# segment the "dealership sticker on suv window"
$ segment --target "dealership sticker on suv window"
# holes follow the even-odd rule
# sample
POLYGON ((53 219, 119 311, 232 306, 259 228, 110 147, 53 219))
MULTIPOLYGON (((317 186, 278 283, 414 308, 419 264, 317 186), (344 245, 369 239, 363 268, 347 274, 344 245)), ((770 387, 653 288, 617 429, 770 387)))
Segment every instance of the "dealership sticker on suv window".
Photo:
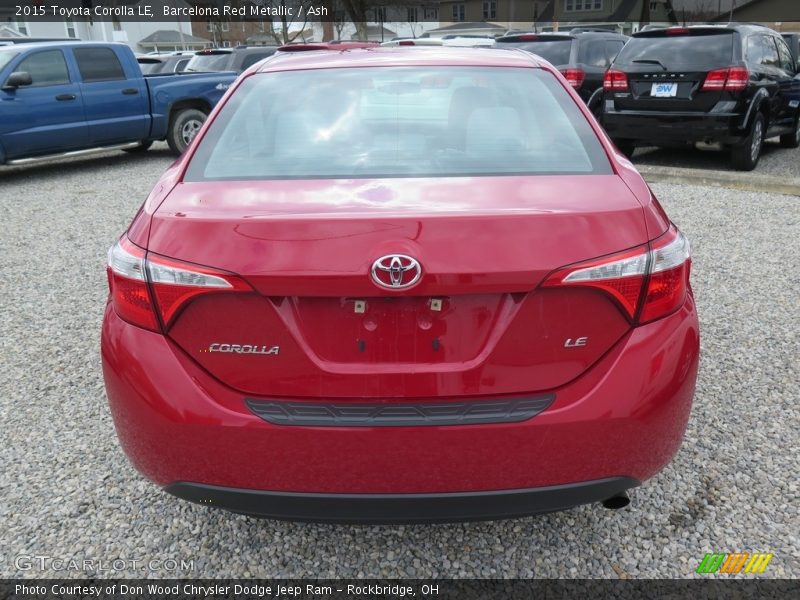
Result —
POLYGON ((678 85, 677 83, 653 83, 651 90, 651 97, 674 97, 677 95, 678 85))

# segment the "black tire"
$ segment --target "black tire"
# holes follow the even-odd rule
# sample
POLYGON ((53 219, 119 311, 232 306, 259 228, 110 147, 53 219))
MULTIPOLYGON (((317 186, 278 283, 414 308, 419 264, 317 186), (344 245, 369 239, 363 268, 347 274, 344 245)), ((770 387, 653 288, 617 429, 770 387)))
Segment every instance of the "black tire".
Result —
POLYGON ((207 118, 207 114, 202 111, 197 109, 188 108, 177 111, 171 118, 167 134, 167 142, 172 152, 177 155, 181 155, 194 138, 200 128, 207 118))
POLYGON ((766 129, 766 120, 762 112, 758 112, 754 117, 748 135, 742 142, 731 149, 731 157, 732 163, 735 169, 743 171, 752 171, 758 164, 762 151, 766 129))
POLYGON ((800 116, 795 121, 794 131, 792 133, 780 136, 780 143, 781 147, 786 148, 796 148, 800 147, 800 116))
POLYGON ((636 146, 632 141, 626 140, 613 140, 615 145, 619 151, 623 153, 627 158, 632 158, 635 152, 636 146))
POLYGON ((147 140, 149 141, 144 141, 140 142, 138 146, 130 148, 125 148, 124 151, 130 153, 141 153, 146 151, 152 146, 153 142, 152 140, 147 140))

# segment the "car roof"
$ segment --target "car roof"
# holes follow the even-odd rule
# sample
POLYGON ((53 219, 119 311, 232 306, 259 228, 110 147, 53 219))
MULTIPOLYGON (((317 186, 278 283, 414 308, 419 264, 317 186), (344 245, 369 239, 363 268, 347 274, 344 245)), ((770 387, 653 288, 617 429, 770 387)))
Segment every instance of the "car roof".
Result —
POLYGON ((364 49, 351 49, 339 51, 311 50, 302 52, 278 53, 261 64, 254 72, 266 72, 292 70, 374 66, 474 66, 505 67, 544 67, 545 63, 529 53, 514 49, 507 49, 433 46, 399 46, 393 47, 379 46, 374 48, 364 49))

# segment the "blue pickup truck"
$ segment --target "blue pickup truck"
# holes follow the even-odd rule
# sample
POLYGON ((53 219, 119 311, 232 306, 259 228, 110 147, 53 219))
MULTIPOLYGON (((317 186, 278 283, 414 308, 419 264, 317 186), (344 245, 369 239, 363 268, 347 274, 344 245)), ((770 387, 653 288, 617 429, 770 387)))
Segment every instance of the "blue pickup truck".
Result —
POLYGON ((123 44, 80 42, 44 42, 0 47, 0 165, 25 164, 59 157, 80 155, 108 149, 120 149, 133 152, 146 150, 155 140, 166 140, 174 153, 180 154, 191 141, 210 111, 236 77, 235 73, 174 74, 143 76, 132 49, 123 44))

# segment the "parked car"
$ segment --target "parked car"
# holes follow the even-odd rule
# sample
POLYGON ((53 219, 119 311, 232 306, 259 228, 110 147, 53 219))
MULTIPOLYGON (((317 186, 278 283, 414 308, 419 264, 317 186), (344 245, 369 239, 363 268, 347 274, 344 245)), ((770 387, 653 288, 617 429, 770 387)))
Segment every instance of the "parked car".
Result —
POLYGON ((752 170, 757 166, 765 138, 780 136, 781 145, 790 149, 800 146, 800 127, 798 121, 800 101, 800 79, 796 78, 796 65, 788 46, 779 34, 763 26, 744 24, 731 24, 722 26, 673 27, 635 34, 617 57, 604 78, 605 98, 602 120, 607 131, 624 153, 631 155, 637 145, 666 145, 678 143, 711 143, 729 150, 734 168, 741 170, 752 170))
POLYGON ((192 54, 176 54, 172 55, 166 54, 157 55, 147 54, 149 55, 137 56, 137 61, 143 74, 148 75, 164 73, 176 73, 184 71, 191 58, 192 54))
POLYGON ((198 51, 191 59, 185 68, 186 72, 213 72, 230 71, 241 73, 254 64, 274 54, 277 50, 278 46, 240 46, 233 48, 221 48, 198 51))
POLYGON ((366 50, 283 53, 243 74, 187 152, 166 171, 128 229, 108 253, 109 298, 102 329, 102 358, 107 395, 121 445, 140 472, 174 495, 212 507, 269 517, 335 521, 435 521, 516 516, 600 501, 616 509, 627 504, 626 490, 655 475, 677 451, 688 420, 698 367, 699 331, 689 276, 689 243, 670 221, 637 171, 615 149, 589 111, 551 65, 525 52, 463 48, 380 48, 366 50))
POLYGON ((604 74, 627 40, 627 36, 608 31, 589 31, 577 29, 567 33, 544 33, 518 32, 498 38, 494 43, 497 48, 519 48, 540 56, 558 68, 595 114, 600 113, 604 74))
POLYGON ((117 148, 132 151, 146 150, 155 140, 165 140, 176 154, 182 152, 202 125, 211 109, 235 79, 235 74, 143 76, 133 53, 125 44, 79 42, 31 44, 0 48, 0 103, 3 113, 0 122, 0 164, 22 164, 64 156, 117 148))

